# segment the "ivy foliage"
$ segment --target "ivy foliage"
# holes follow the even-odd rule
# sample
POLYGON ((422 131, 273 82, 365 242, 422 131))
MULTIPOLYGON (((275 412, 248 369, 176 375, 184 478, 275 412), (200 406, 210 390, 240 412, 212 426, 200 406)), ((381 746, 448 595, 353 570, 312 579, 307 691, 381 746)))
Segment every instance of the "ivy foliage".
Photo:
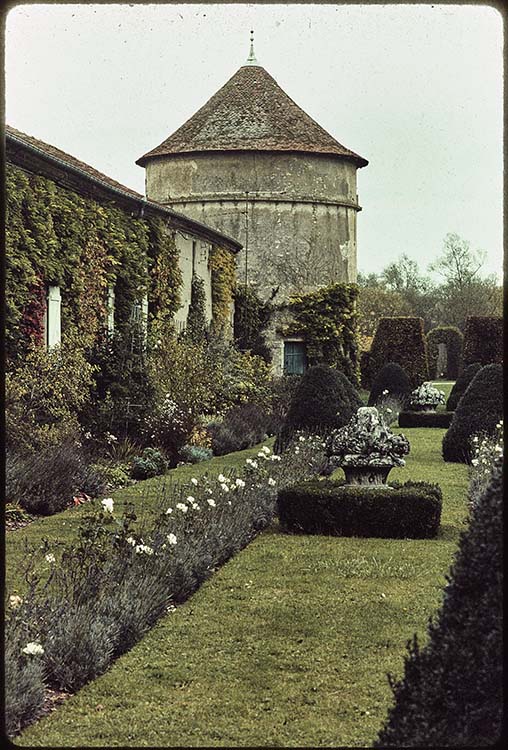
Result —
POLYGON ((10 360, 23 356, 32 343, 37 343, 41 337, 44 303, 42 291, 47 284, 60 286, 62 294, 62 331, 74 329, 79 335, 82 347, 86 350, 93 345, 106 320, 107 290, 109 285, 115 286, 115 323, 120 326, 128 322, 133 304, 147 292, 153 298, 151 315, 169 320, 177 306, 181 280, 174 237, 165 229, 163 219, 155 218, 146 220, 132 216, 112 203, 100 203, 60 186, 46 177, 26 173, 19 168, 8 164, 6 170, 6 354, 10 360))
POLYGON ((236 263, 234 254, 225 248, 213 244, 209 257, 209 265, 211 272, 212 323, 212 328, 214 332, 227 335, 230 329, 230 323, 231 311, 234 300, 234 294, 236 279, 236 263))
POLYGON ((191 285, 191 299, 187 317, 187 321, 185 333, 186 337, 192 342, 197 343, 204 341, 206 336, 207 328, 207 324, 205 310, 205 304, 206 300, 205 293, 204 281, 200 276, 193 275, 191 285))
POLYGON ((357 284, 337 283, 307 294, 291 297, 286 307, 291 313, 294 319, 280 331, 284 336, 293 335, 300 335, 306 340, 308 362, 310 366, 324 364, 342 371, 355 386, 359 384, 359 350, 357 338, 357 323, 356 302, 359 291, 357 284))
POLYGON ((239 285, 235 292, 234 337, 236 346, 242 351, 249 351, 253 354, 261 356, 268 363, 271 358, 265 339, 265 333, 274 312, 274 306, 268 301, 261 300, 253 289, 239 285))

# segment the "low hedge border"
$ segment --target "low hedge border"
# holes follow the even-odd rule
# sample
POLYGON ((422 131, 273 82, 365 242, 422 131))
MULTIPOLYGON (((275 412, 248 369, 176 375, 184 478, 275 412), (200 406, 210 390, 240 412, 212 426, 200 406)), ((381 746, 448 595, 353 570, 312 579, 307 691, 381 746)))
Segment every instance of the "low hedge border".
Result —
POLYGON ((390 538, 431 538, 437 535, 440 523, 442 504, 442 493, 439 485, 422 482, 407 481, 404 485, 394 481, 386 486, 366 487, 346 485, 344 480, 320 480, 316 479, 286 487, 278 491, 277 502, 278 514, 282 530, 291 533, 320 534, 324 535, 390 538))
POLYGON ((454 411, 434 412, 400 411, 398 421, 399 427, 416 427, 449 428, 454 414, 454 411))

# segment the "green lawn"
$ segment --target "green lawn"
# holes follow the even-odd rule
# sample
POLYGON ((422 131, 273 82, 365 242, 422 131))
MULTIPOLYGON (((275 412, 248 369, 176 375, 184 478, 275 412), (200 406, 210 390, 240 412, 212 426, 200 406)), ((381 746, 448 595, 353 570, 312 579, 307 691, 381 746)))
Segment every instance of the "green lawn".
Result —
MULTIPOLYGON (((29 728, 15 740, 22 746, 308 746, 370 746, 375 738, 392 699, 385 672, 401 675, 406 643, 416 630, 423 639, 429 615, 436 611, 466 513, 467 466, 442 462, 441 454, 442 429, 404 429, 412 445, 406 467, 391 471, 393 479, 426 479, 441 484, 444 500, 441 534, 435 540, 390 540, 283 535, 275 524, 207 581, 191 599, 161 620, 139 644, 115 662, 108 672, 66 701, 58 710, 29 728)), ((64 520, 69 535, 80 512, 73 510, 8 536, 7 561, 10 578, 19 550, 17 535, 57 534, 64 520)), ((214 465, 219 470, 228 462, 234 465, 239 455, 177 470, 189 477, 214 465)), ((159 482, 151 479, 154 496, 159 482)))

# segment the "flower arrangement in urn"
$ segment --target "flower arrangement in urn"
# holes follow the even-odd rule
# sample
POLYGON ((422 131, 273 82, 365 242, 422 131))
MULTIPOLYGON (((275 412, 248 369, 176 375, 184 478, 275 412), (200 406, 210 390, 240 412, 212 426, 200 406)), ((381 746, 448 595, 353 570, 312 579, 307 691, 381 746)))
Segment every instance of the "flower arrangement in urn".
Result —
POLYGON ((384 485, 391 468, 405 465, 404 455, 410 452, 410 442, 401 434, 394 434, 384 422, 375 407, 361 407, 345 427, 334 430, 328 437, 325 443, 325 453, 328 461, 323 473, 330 474, 338 467, 343 468, 348 484, 363 485, 384 485))
POLYGON ((445 404, 445 396, 444 392, 436 388, 429 382, 424 382, 423 384, 411 392, 409 402, 409 409, 413 411, 434 411, 439 404, 445 404))

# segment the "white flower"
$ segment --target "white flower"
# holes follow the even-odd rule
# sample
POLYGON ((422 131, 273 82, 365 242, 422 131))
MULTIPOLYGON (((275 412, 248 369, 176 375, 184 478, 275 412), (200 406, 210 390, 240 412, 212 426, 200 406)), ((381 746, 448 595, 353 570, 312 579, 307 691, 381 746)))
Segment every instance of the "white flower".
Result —
POLYGON ((387 395, 389 393, 388 389, 386 389, 382 391, 382 395, 387 395))
POLYGON ((186 502, 192 505, 195 503, 195 498, 191 496, 189 496, 186 498, 186 502))
POLYGON ((223 474, 219 474, 218 479, 218 480, 220 483, 224 483, 228 480, 227 479, 223 474))
POLYGON ((49 563, 54 563, 56 560, 55 556, 51 553, 49 553, 45 555, 45 560, 49 563))
POLYGON ((22 653, 29 655, 42 655, 44 652, 44 650, 40 643, 34 642, 30 642, 22 649, 22 653))
POLYGON ((177 538, 175 534, 174 533, 170 533, 167 537, 168 542, 172 545, 176 545, 177 543, 177 538))
POLYGON ((240 478, 236 478, 235 483, 237 487, 241 488, 245 487, 245 481, 240 478))
POLYGON ((132 537, 131 536, 127 538, 126 541, 129 545, 134 546, 136 545, 136 540, 132 537))
POLYGON ((273 486, 277 483, 276 482, 271 476, 268 480, 268 485, 273 486))
POLYGON ((109 511, 111 514, 113 511, 113 499, 111 498, 106 498, 101 501, 101 504, 105 510, 109 511))
POLYGON ((229 492, 229 486, 227 484, 223 483, 220 486, 224 492, 229 492))
POLYGON ((216 504, 214 499, 212 498, 207 498, 207 502, 209 506, 214 507, 216 507, 216 504))
POLYGON ((172 508, 168 508, 166 511, 166 515, 167 513, 168 515, 172 513, 173 511, 173 509, 172 508))
POLYGON ((479 462, 478 459, 472 459, 472 464, 473 466, 477 466, 479 462))
POLYGON ((200 510, 200 507, 198 503, 194 502, 193 504, 192 502, 192 508, 196 510, 200 510))
POLYGON ((386 409, 387 413, 392 413, 392 409, 390 408, 388 408, 386 409))
POLYGON ((305 442, 305 437, 303 436, 299 436, 299 441, 301 442, 305 442))
POLYGON ((270 448, 266 446, 263 446, 261 450, 267 454, 267 455, 271 453, 270 448))
POLYGON ((273 454, 271 457, 271 460, 274 461, 280 461, 282 456, 273 454))
POLYGON ((247 458, 246 460, 246 464, 247 464, 253 468, 257 468, 258 466, 257 462, 254 460, 250 458, 247 458))
POLYGON ((228 500, 228 505, 230 505, 231 507, 232 504, 230 500, 228 500))
POLYGON ((177 503, 176 506, 176 508, 180 510, 184 513, 185 513, 188 511, 188 507, 183 503, 177 503))
POLYGON ((268 458, 267 454, 263 451, 259 451, 257 454, 257 456, 261 458, 266 459, 268 458))
POLYGON ((152 555, 153 553, 153 549, 147 545, 142 544, 135 546, 135 552, 138 554, 143 554, 152 555))
POLYGON ((197 486, 198 484, 198 480, 196 478, 192 477, 191 480, 190 480, 193 485, 197 486))
POLYGON ((90 440, 92 436, 91 432, 90 431, 86 431, 84 435, 85 439, 90 440))
POLYGON ((23 601, 22 597, 18 595, 11 595, 9 598, 9 606, 14 609, 21 605, 23 601))

